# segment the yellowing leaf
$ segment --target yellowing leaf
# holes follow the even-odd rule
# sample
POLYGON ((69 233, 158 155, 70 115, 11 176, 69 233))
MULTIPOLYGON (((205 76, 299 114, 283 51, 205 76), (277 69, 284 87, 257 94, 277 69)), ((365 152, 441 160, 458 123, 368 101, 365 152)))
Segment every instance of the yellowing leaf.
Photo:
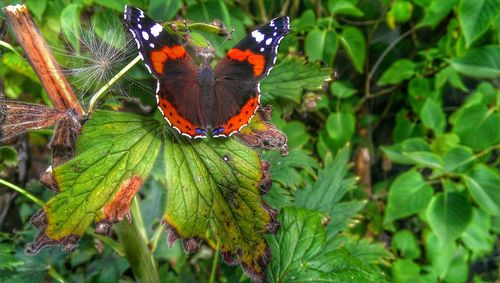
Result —
POLYGON ((168 191, 167 209, 164 219, 173 231, 169 238, 171 243, 178 237, 183 238, 184 248, 189 251, 196 250, 200 238, 205 238, 214 249, 218 244, 225 261, 229 264, 235 264, 240 262, 247 274, 254 279, 262 279, 265 275, 265 270, 270 258, 270 251, 263 233, 274 232, 279 224, 275 221, 276 211, 267 206, 261 199, 259 190, 261 181, 265 179, 257 153, 246 147, 234 139, 200 141, 191 144, 177 135, 167 136, 165 147, 165 156, 168 191))
POLYGON ((36 215, 33 222, 41 231, 35 242, 28 246, 28 252, 35 253, 45 247, 60 243, 64 245, 65 250, 72 250, 75 246, 76 242, 92 222, 104 220, 110 222, 119 220, 128 215, 128 208, 135 193, 140 187, 147 176, 158 154, 160 148, 162 131, 157 120, 146 118, 131 114, 103 111, 98 111, 93 114, 83 128, 82 133, 77 142, 77 157, 54 169, 54 176, 59 187, 60 192, 45 205, 43 212, 36 215))

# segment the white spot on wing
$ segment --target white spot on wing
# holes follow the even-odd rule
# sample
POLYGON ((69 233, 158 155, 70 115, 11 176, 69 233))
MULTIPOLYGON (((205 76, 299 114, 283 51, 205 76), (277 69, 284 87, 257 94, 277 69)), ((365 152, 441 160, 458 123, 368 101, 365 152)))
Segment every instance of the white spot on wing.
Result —
POLYGON ((262 52, 266 49, 263 47, 261 47, 260 50, 262 52))
POLYGON ((259 43, 263 41, 264 39, 264 33, 263 35, 260 31, 256 30, 251 33, 251 34, 254 39, 259 43))
POLYGON ((149 34, 147 32, 143 31, 142 34, 142 38, 143 36, 144 40, 149 40, 149 34))
POLYGON ((150 43, 149 45, 152 49, 153 48, 155 47, 154 43, 150 43))
POLYGON ((163 27, 160 24, 156 23, 151 29, 151 33, 154 37, 158 37, 161 32, 163 31, 163 27))
POLYGON ((266 45, 270 45, 273 39, 274 38, 268 38, 265 43, 266 45))
POLYGON ((139 29, 142 29, 142 25, 140 24, 137 25, 139 29))

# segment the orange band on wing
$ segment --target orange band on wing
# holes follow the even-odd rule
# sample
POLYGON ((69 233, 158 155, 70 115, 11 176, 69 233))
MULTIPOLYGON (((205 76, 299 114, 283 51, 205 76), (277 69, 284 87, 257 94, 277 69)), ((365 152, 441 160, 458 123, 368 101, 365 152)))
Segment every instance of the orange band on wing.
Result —
POLYGON ((243 51, 235 48, 232 48, 227 54, 228 57, 233 60, 244 61, 248 61, 253 67, 253 71, 255 76, 259 76, 260 75, 264 72, 265 62, 265 57, 262 55, 253 53, 252 51, 248 50, 243 51))
POLYGON ((223 135, 228 135, 235 131, 239 131, 240 127, 246 125, 254 114, 256 109, 259 105, 258 96, 255 96, 247 101, 247 102, 242 108, 240 112, 235 116, 231 118, 222 126, 224 129, 223 135))
POLYGON ((177 129, 181 133, 187 134, 192 137, 199 136, 204 136, 199 134, 195 130, 197 127, 187 120, 180 115, 175 108, 169 101, 165 99, 160 97, 158 103, 160 109, 163 115, 171 125, 173 127, 177 129))
POLYGON ((169 59, 175 59, 173 60, 186 56, 186 52, 184 48, 180 45, 175 45, 177 46, 170 47, 166 46, 162 49, 158 51, 152 51, 150 55, 150 56, 154 71, 158 73, 159 74, 163 74, 164 68, 164 63, 169 59))

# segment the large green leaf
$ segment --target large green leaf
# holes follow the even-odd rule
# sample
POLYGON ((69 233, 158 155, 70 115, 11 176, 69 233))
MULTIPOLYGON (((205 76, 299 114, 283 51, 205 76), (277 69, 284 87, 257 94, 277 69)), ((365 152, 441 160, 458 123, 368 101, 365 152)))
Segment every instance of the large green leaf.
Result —
POLYGON ((284 209, 280 215, 281 228, 277 235, 268 237, 269 243, 273 256, 268 272, 268 281, 274 282, 383 282, 383 276, 380 272, 351 254, 345 248, 331 249, 326 248, 326 232, 321 222, 321 213, 289 207, 284 209))
POLYGON ((442 243, 447 243, 452 241, 460 235, 465 230, 471 219, 472 215, 472 208, 471 204, 463 194, 458 192, 449 192, 445 193, 437 193, 432 199, 427 209, 427 219, 434 232, 440 239, 442 243))
POLYGON ((445 1, 439 0, 432 0, 430 4, 425 9, 425 14, 423 18, 417 26, 420 27, 429 26, 433 28, 437 26, 451 11, 455 5, 458 0, 449 0, 445 1))
POLYGON ((466 182, 467 187, 472 197, 475 201, 485 212, 498 217, 500 216, 500 174, 496 171, 483 164, 477 164, 469 175, 462 175, 466 182))
POLYGON ((453 125, 452 131, 458 135, 462 144, 469 146, 475 150, 483 150, 495 144, 498 144, 500 140, 500 129, 498 126, 500 123, 500 112, 490 109, 486 105, 480 104, 476 104, 468 107, 463 107, 456 112, 451 122, 453 125))
POLYGON ((264 178, 258 154, 234 139, 216 139, 191 143, 178 135, 168 135, 166 138, 164 159, 166 164, 166 175, 168 188, 167 209, 163 219, 173 231, 171 236, 183 238, 185 249, 192 250, 188 243, 192 243, 193 239, 204 238, 214 248, 219 247, 224 256, 225 261, 232 264, 241 262, 242 266, 249 276, 257 280, 265 275, 265 270, 270 255, 268 246, 264 238, 264 233, 273 232, 277 227, 274 217, 277 213, 262 202, 260 195, 260 182, 264 178))
POLYGON ((461 0, 458 10, 458 17, 465 39, 467 47, 469 46, 476 40, 482 36, 486 31, 495 18, 499 16, 498 9, 500 6, 500 0, 461 0))
POLYGON ((337 51, 338 46, 338 42, 337 35, 334 30, 326 30, 314 29, 307 34, 305 41, 305 52, 308 57, 310 61, 320 60, 323 61, 329 65, 332 65, 337 51))
POLYGON ((284 98, 299 103, 304 90, 314 90, 321 89, 325 80, 329 80, 331 69, 322 67, 317 63, 308 63, 303 59, 296 57, 288 57, 275 66, 266 79, 261 82, 262 98, 264 103, 267 103, 278 98, 284 98))
POLYGON ((451 66, 458 72, 471 77, 477 78, 492 79, 500 77, 500 46, 496 45, 488 45, 469 50, 461 57, 451 59, 450 62, 451 66))
POLYGON ((366 46, 364 34, 357 28, 348 26, 344 28, 341 37, 341 42, 348 55, 354 66, 356 71, 359 73, 363 73, 364 64, 366 55, 366 49, 365 51, 366 46))
POLYGON ((94 112, 83 128, 82 133, 77 142, 77 157, 59 167, 55 168, 54 173, 60 192, 49 201, 44 208, 48 221, 45 233, 52 240, 62 240, 72 235, 81 236, 92 222, 104 220, 112 222, 122 219, 128 212, 128 206, 134 195, 147 177, 160 149, 161 141, 161 130, 159 121, 131 114, 103 111, 94 112))
POLYGON ((403 218, 419 212, 426 208, 432 196, 432 189, 418 172, 411 170, 398 176, 390 187, 389 191, 387 208, 386 209, 384 222, 388 223, 397 219, 403 218))

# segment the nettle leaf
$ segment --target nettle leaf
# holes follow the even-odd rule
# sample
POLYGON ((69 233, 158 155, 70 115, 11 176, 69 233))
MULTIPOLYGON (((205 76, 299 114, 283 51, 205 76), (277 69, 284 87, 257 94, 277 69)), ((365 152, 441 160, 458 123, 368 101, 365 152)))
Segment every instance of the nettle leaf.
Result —
POLYGON ((458 17, 465 39, 468 48, 472 43, 483 35, 498 15, 498 8, 500 5, 500 0, 461 0, 458 10, 458 17))
POLYGON ((431 186, 426 183, 421 174, 414 170, 411 170, 398 176, 390 187, 388 198, 388 203, 385 215, 384 223, 388 223, 397 219, 403 218, 419 212, 425 209, 431 199, 433 191, 431 186))
POLYGON ((265 275, 265 270, 270 258, 270 252, 263 233, 275 232, 279 225, 275 219, 277 212, 264 203, 260 196, 261 183, 266 184, 266 177, 262 169, 258 154, 234 139, 214 139, 203 142, 190 143, 177 135, 170 135, 166 137, 164 160, 166 164, 166 175, 168 188, 167 209, 163 219, 170 229, 169 243, 172 244, 177 237, 181 237, 185 250, 192 251, 197 249, 201 238, 205 239, 214 248, 219 247, 227 264, 240 263, 248 275, 255 280, 261 280, 265 275))
POLYGON ((15 257, 14 252, 13 245, 5 243, 0 243, 0 271, 5 270, 12 270, 16 267, 24 264, 23 261, 19 260, 15 257))
POLYGON ((40 249, 57 244, 62 244, 65 250, 70 251, 74 249, 79 238, 93 221, 110 223, 121 220, 125 217, 129 217, 129 207, 133 197, 148 175, 160 150, 162 129, 159 121, 131 114, 105 111, 96 111, 90 118, 85 125, 77 142, 77 157, 54 169, 54 177, 58 185, 59 193, 51 199, 44 207, 42 211, 33 216, 33 224, 41 230, 35 241, 28 246, 27 250, 31 253, 37 253, 40 249))
POLYGON ((264 104, 268 103, 279 98, 284 98, 299 103, 304 90, 316 90, 321 89, 325 81, 330 79, 331 69, 323 67, 318 63, 308 63, 303 58, 295 57, 287 57, 274 67, 267 78, 261 82, 260 86, 263 94, 262 98, 264 104))
POLYGON ((321 222, 322 214, 304 209, 290 207, 282 210, 280 217, 281 228, 277 235, 268 237, 269 243, 273 256, 273 260, 269 266, 268 279, 271 282, 383 282, 383 276, 381 272, 354 256, 345 248, 330 249, 326 245, 327 238, 326 231, 321 222))
POLYGON ((281 184, 287 187, 298 187, 303 182, 303 178, 299 171, 303 170, 312 176, 316 176, 314 170, 318 168, 318 162, 311 156, 310 152, 303 150, 293 150, 286 156, 281 156, 277 151, 268 152, 264 154, 264 159, 270 161, 273 165, 270 170, 271 176, 273 177, 273 181, 281 184))
POLYGON ((344 195, 355 187, 356 182, 356 178, 345 178, 348 171, 348 165, 350 154, 350 150, 349 146, 344 146, 338 153, 334 160, 327 164, 324 169, 319 172, 318 179, 311 188, 298 190, 296 193, 296 206, 299 207, 322 212, 327 213, 333 222, 328 227, 329 236, 343 230, 348 226, 349 222, 364 206, 366 202, 361 200, 357 201, 341 202, 344 195))

